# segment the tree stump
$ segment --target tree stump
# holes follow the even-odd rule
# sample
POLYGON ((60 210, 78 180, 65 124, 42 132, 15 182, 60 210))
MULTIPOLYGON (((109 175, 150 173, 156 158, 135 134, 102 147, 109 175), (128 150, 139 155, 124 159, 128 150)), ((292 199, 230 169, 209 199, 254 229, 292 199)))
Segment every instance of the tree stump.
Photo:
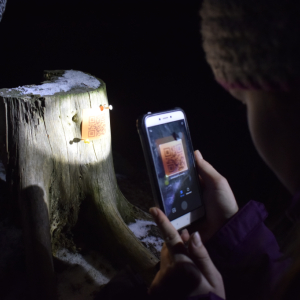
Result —
POLYGON ((85 219, 92 227, 92 232, 87 233, 100 240, 102 246, 107 248, 115 259, 124 264, 130 263, 136 271, 140 273, 146 282, 150 283, 155 274, 155 266, 158 260, 134 235, 126 225, 136 219, 151 220, 150 216, 128 202, 118 188, 112 161, 110 124, 108 108, 103 110, 105 126, 105 131, 98 140, 94 140, 87 144, 81 139, 82 109, 97 108, 101 105, 108 105, 105 83, 83 72, 59 70, 55 71, 45 71, 46 82, 40 86, 26 86, 13 89, 0 89, 0 155, 5 165, 12 203, 15 210, 19 208, 22 221, 26 251, 27 268, 33 296, 40 299, 55 299, 55 278, 52 257, 60 247, 75 248, 71 235, 73 226, 77 223, 79 211, 84 203, 85 209, 85 219))

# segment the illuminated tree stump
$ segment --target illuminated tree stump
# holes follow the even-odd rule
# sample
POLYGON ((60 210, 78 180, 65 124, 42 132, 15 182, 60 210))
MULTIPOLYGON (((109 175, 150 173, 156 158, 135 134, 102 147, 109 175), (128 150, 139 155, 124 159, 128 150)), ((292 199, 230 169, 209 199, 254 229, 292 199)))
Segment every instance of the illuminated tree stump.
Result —
POLYGON ((93 232, 86 232, 101 242, 102 247, 108 248, 114 259, 124 264, 131 264, 136 271, 140 273, 146 282, 150 283, 155 273, 155 266, 158 260, 134 235, 126 225, 136 219, 150 220, 150 216, 129 203, 118 189, 112 161, 109 109, 103 109, 105 127, 98 140, 93 140, 88 144, 81 139, 82 109, 97 108, 101 105, 108 105, 105 84, 99 79, 100 86, 94 88, 87 82, 74 81, 70 90, 66 91, 67 80, 64 76, 83 74, 95 80, 92 76, 76 71, 62 71, 45 71, 46 82, 41 86, 30 86, 14 89, 0 89, 0 153, 7 170, 7 182, 10 188, 12 203, 16 203, 20 209, 25 241, 27 264, 30 284, 36 297, 40 299, 55 299, 55 280, 52 256, 60 247, 75 248, 70 234, 78 219, 79 211, 85 206, 84 220, 90 224, 93 232), (45 94, 46 84, 50 84, 49 93, 45 94), (53 94, 56 88, 61 91, 53 94), (28 94, 34 88, 34 93, 28 94))

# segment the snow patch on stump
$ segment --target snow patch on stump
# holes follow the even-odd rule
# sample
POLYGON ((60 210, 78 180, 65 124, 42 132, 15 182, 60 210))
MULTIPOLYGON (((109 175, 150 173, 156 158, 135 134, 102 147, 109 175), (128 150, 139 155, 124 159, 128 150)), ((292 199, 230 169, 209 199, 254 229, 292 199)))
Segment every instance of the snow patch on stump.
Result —
POLYGON ((100 86, 100 81, 94 77, 90 75, 84 73, 80 71, 71 70, 67 70, 62 76, 57 78, 54 82, 45 83, 41 85, 25 86, 15 88, 8 91, 15 90, 20 92, 24 95, 30 94, 34 94, 44 96, 54 95, 55 93, 62 92, 67 92, 76 87, 87 88, 87 87, 95 89, 100 86))

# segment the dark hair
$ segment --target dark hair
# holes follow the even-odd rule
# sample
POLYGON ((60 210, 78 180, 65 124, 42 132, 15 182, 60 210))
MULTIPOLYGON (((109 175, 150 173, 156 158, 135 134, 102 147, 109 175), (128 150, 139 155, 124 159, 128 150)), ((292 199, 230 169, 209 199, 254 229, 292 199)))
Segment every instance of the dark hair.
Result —
POLYGON ((300 83, 300 44, 299 40, 300 28, 300 1, 290 0, 256 0, 252 1, 246 0, 204 0, 200 14, 202 18, 201 30, 203 39, 203 45, 208 62, 211 66, 217 81, 227 89, 252 89, 275 90, 290 90, 300 83))

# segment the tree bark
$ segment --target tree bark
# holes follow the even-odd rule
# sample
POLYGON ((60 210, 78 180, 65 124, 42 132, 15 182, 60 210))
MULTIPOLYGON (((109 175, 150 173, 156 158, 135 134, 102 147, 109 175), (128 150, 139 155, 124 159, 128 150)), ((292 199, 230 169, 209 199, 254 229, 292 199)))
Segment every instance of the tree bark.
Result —
MULTIPOLYGON (((118 188, 114 171, 111 148, 111 136, 109 118, 109 110, 104 109, 106 128, 105 135, 87 145, 81 138, 82 109, 95 108, 108 103, 104 81, 99 80, 101 84, 95 89, 79 85, 66 92, 60 92, 50 96, 24 95, 20 91, 4 89, 0 90, 0 153, 7 172, 7 182, 10 188, 12 201, 20 208, 26 248, 27 266, 31 285, 37 297, 52 299, 56 297, 51 291, 55 285, 55 278, 52 257, 60 247, 76 248, 71 237, 72 229, 76 224, 81 206, 84 202, 86 207, 85 220, 92 225, 93 232, 88 233, 100 240, 103 247, 108 248, 114 259, 124 264, 130 263, 136 271, 140 273, 148 285, 155 274, 155 269, 158 259, 142 245, 126 225, 136 219, 151 220, 150 216, 128 202, 118 188), (36 291, 35 286, 41 286, 40 290, 36 291)), ((51 82, 63 75, 65 71, 45 71, 45 78, 51 82)))

